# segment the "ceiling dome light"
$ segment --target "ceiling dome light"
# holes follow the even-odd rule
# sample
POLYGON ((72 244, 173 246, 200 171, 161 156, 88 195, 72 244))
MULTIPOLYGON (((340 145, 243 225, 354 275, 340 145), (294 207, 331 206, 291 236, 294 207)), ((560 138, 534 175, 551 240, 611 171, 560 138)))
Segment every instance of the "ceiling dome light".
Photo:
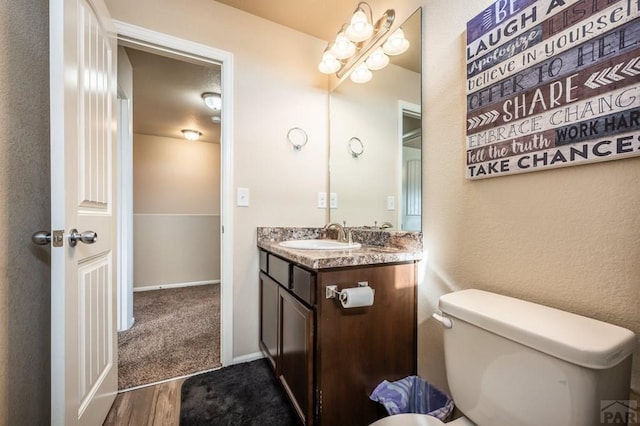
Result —
POLYGON ((340 61, 338 61, 332 53, 326 50, 323 54, 321 62, 318 66, 318 70, 322 73, 327 74, 331 74, 336 72, 340 69, 341 65, 340 61))
POLYGON ((354 42, 361 42, 366 40, 370 38, 373 34, 374 29, 372 24, 369 21, 366 15, 362 9, 358 7, 358 10, 352 16, 350 24, 347 28, 345 32, 347 37, 354 42))
POLYGON ((201 96, 204 102, 207 107, 213 110, 220 110, 221 108, 221 94, 217 93, 210 92, 206 92, 201 95, 201 96))
POLYGON ((202 133, 196 130, 190 129, 184 129, 181 131, 183 135, 187 140, 194 141, 198 140, 201 135, 202 137, 202 133))
POLYGON ((331 52, 335 58, 340 59, 346 59, 352 56, 356 52, 356 47, 354 43, 352 43, 342 30, 337 36, 335 41, 331 48, 331 52))
POLYGON ((409 47, 410 43, 405 37, 403 32, 401 28, 398 28, 385 42, 383 46, 384 53, 392 56, 401 54, 405 52, 409 47))
POLYGON ((372 74, 365 63, 362 63, 351 73, 350 78, 353 82, 358 83, 365 83, 371 80, 372 74))
POLYGON ((389 58, 384 52, 382 48, 378 47, 365 61, 368 69, 373 70, 379 70, 383 68, 389 64, 389 58))

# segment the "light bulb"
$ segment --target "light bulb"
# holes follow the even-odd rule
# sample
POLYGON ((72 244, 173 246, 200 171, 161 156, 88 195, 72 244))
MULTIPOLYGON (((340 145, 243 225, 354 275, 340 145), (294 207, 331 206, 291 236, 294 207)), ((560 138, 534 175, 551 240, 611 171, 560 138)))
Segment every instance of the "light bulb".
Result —
POLYGON ((340 59, 346 59, 352 56, 356 52, 356 47, 354 43, 350 41, 348 37, 343 33, 345 32, 340 32, 336 38, 335 42, 331 48, 331 52, 335 58, 340 59))
POLYGON ((184 129, 181 131, 183 135, 187 140, 194 141, 198 140, 202 133, 196 130, 190 129, 184 129))
POLYGON ((338 61, 330 52, 326 51, 323 54, 321 62, 318 66, 318 70, 322 73, 327 74, 331 74, 336 72, 340 69, 341 65, 340 61, 338 61))
POLYGON ((379 70, 385 67, 389 62, 389 58, 379 46, 367 59, 366 62, 367 67, 371 70, 379 70))
POLYGON ((351 41, 356 42, 360 42, 364 41, 368 39, 372 36, 374 30, 373 25, 370 24, 366 15, 360 8, 353 14, 350 25, 346 28, 346 35, 351 41))
POLYGON ((404 36, 404 34, 401 28, 398 28, 385 42, 383 46, 384 53, 391 56, 396 55, 403 53, 408 49, 410 44, 408 40, 404 36))
POLYGON ((203 100, 203 101, 207 107, 213 110, 220 110, 221 108, 221 95, 217 93, 210 92, 206 92, 201 95, 203 100))
POLYGON ((372 79, 372 74, 365 63, 362 63, 351 73, 350 78, 353 82, 358 83, 365 83, 372 79))

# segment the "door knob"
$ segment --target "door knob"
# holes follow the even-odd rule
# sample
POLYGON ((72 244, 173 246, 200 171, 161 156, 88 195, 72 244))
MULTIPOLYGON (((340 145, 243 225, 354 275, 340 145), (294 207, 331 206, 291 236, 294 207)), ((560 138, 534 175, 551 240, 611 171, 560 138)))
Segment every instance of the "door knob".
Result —
POLYGON ((32 235, 32 241, 34 244, 41 245, 46 245, 51 243, 51 234, 46 231, 38 231, 32 235))
POLYGON ((96 232, 90 231, 86 231, 82 233, 78 232, 75 228, 70 231, 69 236, 69 243, 71 247, 75 247, 79 241, 85 244, 92 244, 96 242, 98 237, 96 232))

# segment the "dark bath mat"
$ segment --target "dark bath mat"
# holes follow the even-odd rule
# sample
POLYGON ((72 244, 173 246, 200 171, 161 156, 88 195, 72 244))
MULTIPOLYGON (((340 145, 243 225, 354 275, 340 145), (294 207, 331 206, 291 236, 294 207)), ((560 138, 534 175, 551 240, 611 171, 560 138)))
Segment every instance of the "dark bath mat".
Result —
POLYGON ((238 426, 299 426, 300 422, 281 386, 277 381, 265 358, 251 362, 229 366, 215 371, 194 376, 186 380, 182 386, 181 397, 180 426, 203 425, 238 426))

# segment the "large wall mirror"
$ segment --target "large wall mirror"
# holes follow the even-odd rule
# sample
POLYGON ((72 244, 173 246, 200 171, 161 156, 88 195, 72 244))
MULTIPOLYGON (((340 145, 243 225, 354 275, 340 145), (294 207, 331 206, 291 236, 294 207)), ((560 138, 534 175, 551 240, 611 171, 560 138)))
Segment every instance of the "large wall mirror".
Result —
POLYGON ((373 72, 373 78, 365 84, 355 83, 348 78, 341 82, 330 94, 330 154, 329 169, 331 198, 330 221, 357 227, 388 227, 392 230, 420 231, 422 222, 421 210, 422 200, 421 172, 422 168, 421 101, 421 9, 418 9, 401 27, 410 43, 409 49, 401 55, 390 57, 390 64, 381 70, 373 72))

